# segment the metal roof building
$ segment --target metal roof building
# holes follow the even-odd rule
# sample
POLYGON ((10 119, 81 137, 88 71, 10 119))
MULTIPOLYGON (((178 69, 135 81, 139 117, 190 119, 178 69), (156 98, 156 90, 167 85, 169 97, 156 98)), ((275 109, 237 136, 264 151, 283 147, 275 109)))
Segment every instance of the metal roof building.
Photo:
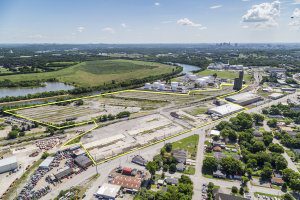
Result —
POLYGON ((104 183, 99 189, 96 194, 95 196, 99 199, 104 199, 115 200, 115 199, 117 196, 121 188, 121 186, 107 183, 104 183))
POLYGON ((0 160, 0 174, 3 173, 17 169, 18 167, 17 161, 15 156, 11 157, 10 157, 0 160))
POLYGON ((226 105, 219 106, 212 108, 208 109, 208 113, 217 115, 218 116, 222 117, 238 112, 243 110, 244 108, 238 105, 232 104, 224 104, 226 105))
POLYGON ((228 101, 238 104, 242 106, 248 105, 256 102, 262 100, 262 97, 259 96, 251 92, 247 92, 245 93, 241 93, 224 98, 228 101))
POLYGON ((49 168, 51 164, 54 159, 54 157, 47 157, 39 166, 39 168, 48 169, 49 169, 49 168))
POLYGON ((90 166, 91 164, 92 166, 92 162, 87 156, 83 155, 79 155, 81 156, 77 156, 74 161, 75 161, 76 164, 82 168, 86 168, 90 166))

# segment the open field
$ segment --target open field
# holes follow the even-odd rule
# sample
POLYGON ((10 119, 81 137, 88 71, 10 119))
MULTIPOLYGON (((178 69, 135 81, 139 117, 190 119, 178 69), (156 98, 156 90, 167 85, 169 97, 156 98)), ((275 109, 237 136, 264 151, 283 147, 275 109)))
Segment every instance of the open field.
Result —
POLYGON ((158 101, 164 101, 166 102, 175 101, 177 102, 198 100, 202 98, 207 97, 206 95, 191 95, 185 94, 167 93, 143 91, 123 91, 112 95, 113 97, 127 99, 145 100, 158 101))
POLYGON ((119 59, 115 60, 103 60, 82 62, 82 63, 66 68, 57 71, 41 73, 25 74, 14 75, 6 76, 1 76, 0 81, 7 79, 17 82, 19 81, 36 80, 55 78, 61 82, 65 82, 67 83, 85 87, 90 86, 97 86, 114 81, 119 82, 132 79, 140 79, 145 77, 158 75, 172 72, 175 67, 158 63, 138 61, 126 60, 119 59))
POLYGON ((173 149, 182 149, 187 151, 189 155, 190 158, 194 159, 196 156, 197 152, 197 148, 199 139, 199 135, 193 135, 189 137, 188 137, 173 143, 172 144, 173 149))
MULTIPOLYGON (((223 70, 225 71, 211 70, 206 70, 199 72, 196 74, 204 76, 213 75, 215 73, 219 76, 216 76, 220 78, 233 79, 238 77, 238 72, 232 71, 227 71, 223 70)), ((249 75, 245 72, 244 76, 244 80, 247 82, 249 82, 251 80, 251 76, 249 75)))

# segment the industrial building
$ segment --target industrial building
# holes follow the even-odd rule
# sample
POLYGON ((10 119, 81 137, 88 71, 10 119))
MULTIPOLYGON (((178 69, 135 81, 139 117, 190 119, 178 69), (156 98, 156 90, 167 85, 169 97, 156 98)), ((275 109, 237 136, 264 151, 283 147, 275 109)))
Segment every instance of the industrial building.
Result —
POLYGON ((273 93, 268 96, 268 97, 273 100, 276 100, 283 97, 285 95, 282 93, 273 93))
POLYGON ((224 99, 226 100, 236 104, 238 104, 242 106, 245 106, 259 101, 263 99, 263 98, 251 92, 247 92, 245 93, 241 93, 227 97, 224 99))
POLYGON ((118 196, 119 190, 120 192, 121 187, 120 185, 116 185, 107 183, 104 183, 99 189, 95 195, 98 199, 103 199, 116 200, 114 199, 118 196))
POLYGON ((68 176, 73 173, 73 172, 72 168, 71 168, 67 166, 66 167, 59 169, 55 175, 54 173, 55 178, 58 180, 60 180, 65 177, 68 176))
POLYGON ((54 159, 54 157, 47 157, 39 166, 40 169, 48 169, 49 171, 50 167, 50 166, 54 159))
POLYGON ((243 110, 244 108, 238 105, 232 104, 224 104, 226 105, 219 106, 212 108, 208 109, 208 113, 221 117, 222 117, 238 112, 243 110))
POLYGON ((77 156, 74 160, 74 161, 78 166, 82 168, 86 168, 90 166, 91 164, 92 166, 92 162, 87 156, 83 155, 79 155, 81 156, 77 156))
POLYGON ((18 164, 15 156, 11 157, 5 158, 1 160, 0 161, 0 174, 3 173, 7 172, 12 171, 18 168, 18 164))
POLYGON ((245 71, 239 71, 239 77, 234 79, 234 84, 233 89, 238 91, 242 89, 243 82, 244 72, 245 71))

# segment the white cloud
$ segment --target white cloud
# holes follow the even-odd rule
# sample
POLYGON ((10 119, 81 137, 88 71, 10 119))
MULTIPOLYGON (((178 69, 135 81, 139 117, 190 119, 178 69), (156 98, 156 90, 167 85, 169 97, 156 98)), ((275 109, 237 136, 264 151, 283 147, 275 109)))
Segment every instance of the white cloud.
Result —
POLYGON ((113 34, 115 33, 115 30, 113 28, 109 27, 106 27, 102 29, 103 32, 107 32, 113 34))
POLYGON ((291 4, 297 4, 295 5, 300 4, 300 0, 293 0, 295 1, 291 4))
POLYGON ((28 36, 28 38, 33 39, 41 39, 46 38, 44 35, 40 34, 34 34, 36 35, 32 35, 28 36))
POLYGON ((263 3, 255 5, 252 6, 252 8, 248 10, 246 14, 242 17, 243 22, 250 23, 254 23, 255 27, 260 28, 273 27, 278 25, 277 20, 277 19, 280 15, 280 3, 279 1, 275 1, 271 3, 263 3))
POLYGON ((215 6, 211 6, 210 9, 217 9, 222 7, 222 5, 213 5, 215 6))
POLYGON ((297 29, 299 29, 300 27, 300 9, 298 8, 296 8, 293 12, 292 16, 292 20, 289 24, 289 26, 291 26, 297 29))
POLYGON ((183 19, 179 19, 177 22, 177 24, 184 26, 187 26, 196 27, 202 30, 206 29, 208 29, 200 24, 195 23, 190 20, 187 18, 181 18, 183 19))
POLYGON ((124 23, 123 23, 120 25, 124 28, 127 28, 127 25, 124 23))
POLYGON ((244 25, 243 24, 242 28, 246 29, 250 27, 246 25, 244 25))
POLYGON ((155 2, 154 5, 156 6, 160 6, 160 3, 159 2, 155 2))
POLYGON ((80 26, 78 27, 77 28, 77 32, 81 33, 82 32, 85 30, 85 27, 80 26))
POLYGON ((241 0, 244 2, 249 2, 251 0, 241 0))

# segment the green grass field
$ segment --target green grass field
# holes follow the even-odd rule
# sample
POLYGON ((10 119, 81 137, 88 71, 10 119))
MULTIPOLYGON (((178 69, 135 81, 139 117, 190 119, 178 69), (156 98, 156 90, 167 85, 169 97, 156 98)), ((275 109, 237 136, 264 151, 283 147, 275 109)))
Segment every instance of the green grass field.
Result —
POLYGON ((188 151, 188 153, 191 157, 193 160, 196 156, 197 152, 197 148, 199 139, 199 135, 194 135, 187 137, 183 139, 173 143, 172 144, 173 149, 182 149, 188 151))
POLYGON ((139 79, 144 78, 150 76, 163 74, 171 72, 175 67, 171 66, 158 63, 138 61, 127 60, 119 59, 114 60, 103 60, 82 62, 82 63, 62 69, 57 71, 41 73, 25 74, 14 75, 6 76, 1 76, 0 81, 7 79, 17 82, 19 81, 34 80, 40 80, 53 78, 57 78, 59 81, 84 87, 89 86, 97 86, 106 83, 111 83, 112 80, 118 81, 122 81, 132 79, 139 79))
MULTIPOLYGON (((233 79, 238 77, 238 72, 230 71, 226 71, 210 70, 206 70, 199 72, 196 74, 204 76, 213 75, 215 73, 217 73, 218 77, 221 78, 229 79, 233 79)), ((244 80, 247 82, 251 80, 251 76, 250 75, 245 73, 244 76, 244 80)))

